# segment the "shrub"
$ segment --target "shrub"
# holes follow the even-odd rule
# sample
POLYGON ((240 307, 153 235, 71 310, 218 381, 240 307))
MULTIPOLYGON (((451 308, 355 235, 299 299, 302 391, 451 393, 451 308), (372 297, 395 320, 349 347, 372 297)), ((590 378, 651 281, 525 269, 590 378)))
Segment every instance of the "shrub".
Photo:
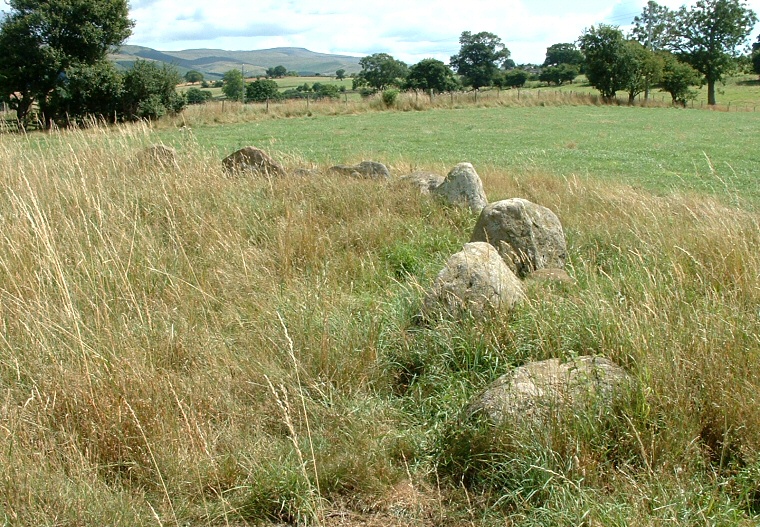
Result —
POLYGON ((392 106, 396 103, 399 94, 399 90, 395 89, 388 89, 382 92, 382 97, 383 103, 388 107, 392 106))
POLYGON ((202 104, 206 102, 212 98, 212 93, 207 90, 203 90, 196 88, 190 88, 186 91, 185 96, 188 104, 202 104))

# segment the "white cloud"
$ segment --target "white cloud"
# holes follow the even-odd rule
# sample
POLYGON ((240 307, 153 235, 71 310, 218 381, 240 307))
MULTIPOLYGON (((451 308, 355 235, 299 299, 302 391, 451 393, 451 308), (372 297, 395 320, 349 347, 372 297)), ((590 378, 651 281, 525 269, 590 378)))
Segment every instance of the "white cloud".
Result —
MULTIPOLYGON (((519 63, 543 61, 546 48, 554 43, 575 41, 587 27, 601 23, 627 26, 646 4, 646 0, 580 0, 575 2, 568 0, 469 0, 465 2, 441 2, 437 0, 387 0, 380 2, 345 0, 259 0, 255 2, 236 0, 212 3, 205 0, 131 0, 130 16, 137 22, 128 43, 146 46, 161 50, 174 50, 203 47, 236 50, 250 50, 284 46, 303 47, 314 51, 362 56, 382 51, 411 64, 429 56, 445 61, 459 49, 458 38, 463 31, 488 31, 497 34, 511 51, 513 60, 519 63)), ((679 0, 657 0, 660 4, 673 8, 692 3, 679 0)), ((760 0, 747 0, 746 4, 760 16, 760 0)), ((760 32, 759 23, 751 37, 754 42, 760 32)), ((8 6, 0 2, 0 11, 7 11, 8 6)))

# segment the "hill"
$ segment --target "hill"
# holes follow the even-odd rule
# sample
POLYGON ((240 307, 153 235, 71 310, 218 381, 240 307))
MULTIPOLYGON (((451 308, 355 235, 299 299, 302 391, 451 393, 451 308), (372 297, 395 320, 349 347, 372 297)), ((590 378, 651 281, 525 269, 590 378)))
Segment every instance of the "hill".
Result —
POLYGON ((150 60, 175 65, 183 75, 186 71, 193 70, 201 72, 209 78, 220 78, 227 70, 243 68, 246 74, 255 75, 263 74, 267 68, 281 65, 304 76, 333 74, 337 69, 344 69, 349 73, 360 71, 359 57, 318 53, 302 48, 291 47, 249 51, 229 51, 217 49, 197 49, 177 51, 160 51, 141 46, 125 45, 118 52, 111 55, 111 59, 120 67, 129 68, 137 59, 150 60))

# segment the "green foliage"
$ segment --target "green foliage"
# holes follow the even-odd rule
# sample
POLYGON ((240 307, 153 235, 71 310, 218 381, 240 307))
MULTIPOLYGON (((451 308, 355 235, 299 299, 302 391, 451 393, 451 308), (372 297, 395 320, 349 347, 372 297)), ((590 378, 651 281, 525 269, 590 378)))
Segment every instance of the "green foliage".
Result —
POLYGON ((551 66, 543 68, 539 76, 540 81, 559 86, 567 82, 573 82, 575 78, 579 75, 579 67, 568 63, 564 63, 557 66, 551 66))
POLYGON ((126 0, 80 0, 73 2, 66 0, 41 1, 37 0, 9 0, 10 10, 0 23, 0 92, 17 112, 20 119, 25 119, 33 102, 37 102, 47 121, 57 117, 49 103, 53 92, 65 77, 68 69, 90 66, 104 60, 110 48, 121 44, 130 34, 133 23, 128 17, 128 6, 126 0))
POLYGON ((499 69, 510 56, 510 52, 504 45, 499 37, 492 33, 482 32, 476 34, 466 31, 461 34, 459 41, 461 47, 459 53, 451 57, 450 62, 456 73, 463 77, 463 83, 476 89, 491 85, 495 76, 499 69))
POLYGON ((176 69, 165 64, 160 67, 155 63, 151 61, 138 60, 124 76, 124 88, 122 102, 122 110, 126 119, 156 119, 169 113, 178 113, 185 106, 185 99, 175 91, 180 81, 180 76, 176 69))
POLYGON ((380 91, 392 86, 399 86, 405 78, 408 72, 408 68, 406 64, 393 58, 392 56, 385 53, 378 53, 363 58, 359 61, 362 69, 355 77, 353 83, 354 89, 364 86, 380 91))
POLYGON ((458 83, 451 69, 440 60, 429 58, 431 59, 424 59, 410 68, 404 86, 408 90, 420 90, 432 94, 453 91, 458 87, 458 83))
POLYGON ((662 90, 670 94, 674 104, 678 103, 684 105, 690 99, 696 96, 696 92, 692 91, 691 87, 699 84, 701 80, 700 74, 695 70, 690 65, 680 61, 673 55, 669 53, 662 54, 663 68, 662 77, 659 84, 662 90))
POLYGON ((337 80, 341 80, 345 79, 346 74, 346 70, 341 68, 342 69, 338 69, 335 74, 337 80))
POLYGON ((579 39, 580 48, 585 57, 585 70, 589 83, 598 90, 605 99, 613 99, 617 91, 625 89, 630 82, 633 71, 633 58, 630 53, 630 49, 621 32, 617 27, 601 24, 597 27, 593 26, 585 31, 579 39))
POLYGON ((200 72, 193 70, 189 70, 184 76, 185 81, 192 84, 199 83, 204 81, 204 75, 200 72))
POLYGON ((574 65, 580 67, 584 58, 581 52, 574 43, 558 43, 547 48, 545 61, 543 66, 547 67, 554 66, 558 66, 564 64, 574 65))
POLYGON ((287 68, 281 65, 277 65, 279 66, 271 67, 266 69, 266 76, 270 78, 282 78, 286 76, 288 72, 287 73, 287 68))
POLYGON ((674 13, 664 6, 661 6, 653 0, 649 0, 642 13, 634 18, 634 26, 630 35, 647 49, 651 51, 660 51, 668 48, 672 43, 672 29, 674 22, 674 13))
POLYGON ((382 100, 386 107, 390 107, 394 106, 397 100, 400 93, 398 89, 393 88, 389 88, 382 92, 382 100))
POLYGON ((244 97, 246 89, 242 72, 236 68, 228 71, 224 74, 223 81, 222 91, 228 99, 233 100, 242 101, 244 97))
POLYGON ((740 47, 745 43, 757 20, 757 15, 740 0, 698 0, 692 8, 682 7, 676 14, 671 29, 673 41, 670 47, 678 55, 704 76, 708 89, 708 104, 712 105, 716 104, 715 85, 733 67, 734 59, 738 56, 740 47))
POLYGON ((523 87, 530 77, 530 74, 524 70, 516 68, 517 69, 512 69, 505 72, 501 75, 496 77, 495 82, 494 80, 495 85, 501 88, 518 88, 523 87))
POLYGON ((317 82, 313 84, 312 88, 314 95, 316 99, 322 99, 326 98, 331 99, 335 99, 339 98, 341 93, 341 89, 337 85, 331 84, 326 84, 317 82))
POLYGON ((280 98, 279 86, 274 80, 268 79, 260 79, 251 83, 246 86, 246 102, 264 102, 268 100, 276 100, 280 98))
POLYGON ((646 48, 637 41, 630 40, 626 42, 628 49, 628 53, 630 69, 630 75, 625 86, 627 92, 629 97, 629 103, 633 103, 637 95, 643 92, 648 93, 649 89, 661 80, 664 65, 661 55, 646 48))
POLYGON ((185 93, 185 97, 188 104, 202 104, 208 101, 212 98, 212 92, 208 90, 204 90, 197 88, 193 87, 188 89, 185 93))
POLYGON ((121 102, 123 95, 123 77, 116 69, 113 63, 107 60, 103 60, 91 65, 80 65, 69 68, 64 79, 60 81, 58 86, 51 95, 50 106, 52 113, 60 118, 77 120, 87 115, 112 121, 116 120, 121 112, 121 102))

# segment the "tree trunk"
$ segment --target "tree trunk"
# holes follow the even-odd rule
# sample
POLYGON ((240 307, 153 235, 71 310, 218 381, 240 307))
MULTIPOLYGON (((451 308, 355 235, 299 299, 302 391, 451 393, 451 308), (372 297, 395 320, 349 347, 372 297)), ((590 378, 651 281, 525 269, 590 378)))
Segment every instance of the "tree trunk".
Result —
POLYGON ((707 79, 708 91, 708 105, 716 105, 715 90, 715 80, 711 79, 707 79))

